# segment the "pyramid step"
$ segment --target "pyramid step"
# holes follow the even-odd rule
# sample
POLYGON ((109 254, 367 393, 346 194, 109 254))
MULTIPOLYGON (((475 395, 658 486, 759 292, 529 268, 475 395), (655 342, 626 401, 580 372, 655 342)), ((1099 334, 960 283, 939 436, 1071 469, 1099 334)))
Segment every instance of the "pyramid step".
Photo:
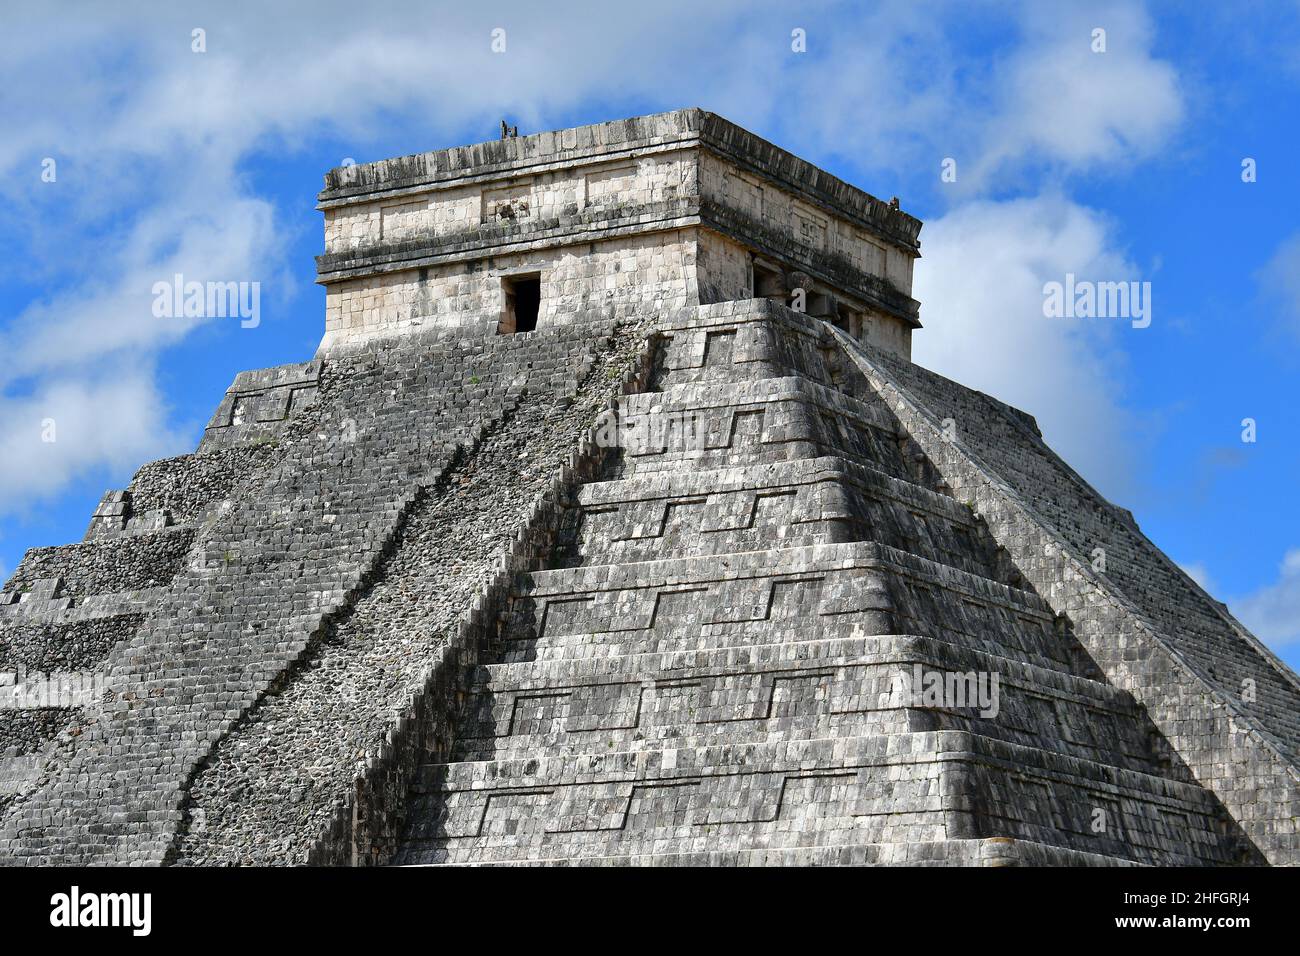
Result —
POLYGON ((574 753, 654 747, 674 738, 715 735, 757 740, 903 732, 927 729, 970 729, 1132 769, 1153 770, 1146 728, 1138 722, 1131 697, 1107 685, 914 636, 886 636, 786 643, 677 652, 480 666, 456 742, 456 759, 482 760, 545 752, 574 753), (926 700, 921 690, 928 676, 938 674, 961 696, 926 700), (975 683, 955 678, 969 674, 975 683))
POLYGON ((911 754, 912 735, 860 739, 802 741, 771 745, 746 745, 513 761, 437 765, 426 768, 415 791, 407 843, 397 862, 457 862, 488 859, 513 860, 552 856, 586 856, 713 847, 798 846, 819 842, 887 842, 897 835, 909 840, 936 840, 948 835, 940 776, 945 768, 926 745, 911 754), (819 816, 826 829, 810 833, 808 823, 819 816))
POLYGON ((1218 829, 1213 798, 1201 788, 963 732, 945 731, 761 743, 708 744, 691 740, 660 750, 428 765, 413 790, 412 820, 399 862, 459 862, 695 850, 722 845, 742 849, 868 842, 911 842, 973 836, 1008 836, 1152 862, 1226 861, 1230 852, 1218 829))
POLYGON ((697 851, 668 851, 629 855, 614 855, 495 861, 465 864, 471 866, 492 866, 713 867, 784 866, 803 867, 850 866, 1137 866, 1132 860, 1004 837, 981 839, 956 839, 909 843, 864 843, 757 849, 708 849, 697 851))
POLYGON ((593 685, 642 679, 661 682, 675 677, 692 678, 715 669, 728 672, 807 665, 817 667, 826 661, 909 664, 919 662, 961 670, 995 671, 1022 683, 1030 683, 1046 692, 1076 696, 1119 710, 1132 706, 1131 695, 1110 684, 1054 669, 1049 669, 921 635, 903 634, 868 635, 848 632, 840 636, 711 647, 697 647, 676 651, 654 651, 596 657, 556 658, 484 664, 476 667, 472 686, 476 692, 507 693, 547 687, 593 685))
POLYGON ((684 311, 662 321, 658 328, 663 340, 658 366, 658 385, 668 386, 691 382, 750 381, 800 374, 826 385, 834 382, 835 365, 827 359, 836 353, 825 348, 830 343, 821 321, 773 305, 765 298, 718 303, 684 311))
POLYGON ((520 577, 504 631, 504 661, 573 656, 595 656, 773 642, 772 630, 787 632, 782 641, 857 634, 919 633, 1048 666, 1070 666, 1069 643, 1056 633, 1055 617, 1044 601, 1035 594, 875 543, 857 542, 704 557, 540 571, 520 577))
MULTIPOLYGON (((667 617, 657 618, 657 626, 643 631, 612 634, 605 630, 576 631, 562 635, 554 634, 543 643, 523 638, 503 639, 501 658, 506 664, 538 661, 595 660, 650 653, 674 653, 734 647, 759 647, 799 642, 873 637, 889 632, 877 624, 842 615, 793 622, 787 617, 723 624, 705 624, 693 619, 688 610, 675 608, 671 601, 661 601, 659 614, 679 617, 678 623, 670 626, 667 617)), ((692 592, 682 592, 682 600, 686 600, 692 592)))
POLYGON ((588 483, 579 489, 578 502, 585 507, 602 508, 636 502, 669 499, 679 495, 696 496, 766 490, 770 488, 799 487, 833 479, 850 482, 871 493, 896 499, 908 506, 949 520, 971 522, 975 520, 969 508, 944 495, 907 480, 900 480, 873 466, 851 461, 835 454, 807 459, 722 467, 683 473, 652 473, 623 479, 588 483))
POLYGON ((56 597, 16 592, 0 592, 0 633, 17 633, 13 629, 22 629, 39 626, 65 626, 83 622, 104 621, 126 615, 147 615, 153 613, 168 593, 168 587, 156 587, 129 591, 74 597, 62 594, 56 597))
POLYGON ((183 568, 195 538, 196 527, 164 527, 156 530, 51 547, 34 548, 27 551, 3 593, 28 598, 68 597, 78 599, 94 595, 108 595, 166 587, 183 568))
POLYGON ((666 391, 625 396, 621 412, 622 477, 666 470, 683 471, 837 455, 873 465, 902 480, 918 477, 901 455, 898 425, 888 410, 877 400, 867 402, 796 376, 747 382, 715 384, 694 383, 669 387, 666 391))
POLYGON ((560 550, 559 567, 637 562, 667 558, 865 540, 876 541, 975 573, 993 577, 997 570, 996 547, 970 509, 946 496, 863 465, 835 456, 714 469, 679 474, 660 472, 623 480, 587 484, 580 489, 560 550))
POLYGON ((76 617, 83 609, 61 612, 61 619, 54 620, 38 616, 9 618, 0 616, 0 677, 12 675, 15 687, 27 679, 38 680, 40 674, 64 674, 76 672, 98 672, 114 647, 136 634, 147 617, 141 613, 126 613, 76 617))

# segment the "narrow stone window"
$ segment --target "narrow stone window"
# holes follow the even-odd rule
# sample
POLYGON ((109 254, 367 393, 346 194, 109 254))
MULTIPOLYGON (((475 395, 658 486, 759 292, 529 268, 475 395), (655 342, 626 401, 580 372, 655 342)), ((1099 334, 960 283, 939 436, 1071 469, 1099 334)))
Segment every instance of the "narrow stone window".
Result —
POLYGON ((504 312, 498 327, 498 334, 509 334, 532 331, 536 328, 540 305, 540 274, 503 277, 503 286, 505 305, 504 312))
POLYGON ((755 264, 753 270, 754 298, 772 298, 784 300, 787 295, 788 291, 780 273, 755 264))

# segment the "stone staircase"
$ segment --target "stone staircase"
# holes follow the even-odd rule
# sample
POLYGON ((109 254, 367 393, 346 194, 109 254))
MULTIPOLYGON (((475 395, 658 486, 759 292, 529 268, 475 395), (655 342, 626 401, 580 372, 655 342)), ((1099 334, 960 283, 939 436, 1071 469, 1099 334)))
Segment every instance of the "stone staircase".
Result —
POLYGON ((437 481, 458 453, 529 394, 549 408, 583 376, 601 340, 598 329, 583 326, 512 338, 465 339, 436 333, 352 351, 317 362, 241 375, 218 411, 198 453, 144 466, 132 482, 129 512, 124 495, 107 495, 83 544, 30 552, 4 593, 39 582, 41 615, 27 596, 0 608, 0 665, 39 666, 32 657, 88 647, 71 665, 103 673, 108 689, 99 705, 35 722, 25 711, 0 711, 0 755, 8 754, 14 783, 0 788, 0 861, 37 863, 161 863, 172 853, 193 776, 227 733, 288 673, 331 616, 345 612, 422 488, 437 481), (149 597, 148 614, 102 616, 88 624, 111 623, 111 632, 80 640, 81 616, 99 612, 113 593, 149 597), (176 526, 142 531, 130 526, 133 513, 167 513, 176 526), (79 590, 66 596, 54 572, 79 590))
POLYGON ((1244 636, 1236 622, 1142 536, 1130 516, 1106 502, 1045 445, 1035 430, 1013 416, 1018 414, 983 394, 967 389, 914 365, 893 360, 878 352, 872 358, 884 364, 937 412, 951 417, 976 442, 978 453, 1073 545, 1085 553, 1102 546, 1106 554, 1106 575, 1170 636, 1189 659, 1229 695, 1241 700, 1242 680, 1250 679, 1255 685, 1254 700, 1240 701, 1244 710, 1258 714, 1261 726, 1274 729, 1274 740, 1293 762, 1300 760, 1300 690, 1290 672, 1275 666, 1257 642, 1244 636))
POLYGON ((1030 416, 920 367, 840 337, 847 353, 938 467, 956 496, 974 503, 1028 580, 1070 621, 1107 680, 1133 693, 1195 780, 1214 792, 1259 853, 1272 864, 1300 863, 1300 687, 1294 674, 1140 532, 1130 513, 1107 502, 1045 444, 1030 416))
POLYGON ((664 341, 649 391, 624 399, 622 440, 600 477, 575 491, 546 566, 521 576, 467 686, 448 761, 423 765, 411 791, 397 863, 1227 863, 1251 861, 1253 850, 1209 791, 1197 785, 1129 694, 1108 684, 1065 622, 1031 588, 973 511, 958 500, 822 324, 757 300, 708 306, 660 326, 664 341), (908 674, 997 675, 996 707, 949 700, 929 704, 906 693, 908 674))

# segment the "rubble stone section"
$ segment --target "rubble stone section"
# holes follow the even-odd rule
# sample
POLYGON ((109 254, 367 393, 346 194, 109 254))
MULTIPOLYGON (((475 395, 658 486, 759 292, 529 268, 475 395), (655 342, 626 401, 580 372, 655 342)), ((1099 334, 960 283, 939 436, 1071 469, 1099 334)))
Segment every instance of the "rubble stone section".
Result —
POLYGON ((94 540, 86 543, 28 550, 5 589, 33 598, 41 582, 58 579, 58 596, 80 597, 164 586, 172 580, 193 545, 195 527, 164 527, 148 534, 136 533, 122 539, 94 540))
POLYGON ((354 603, 422 489, 436 482, 460 452, 522 401, 560 402, 574 390, 608 340, 609 325, 581 325, 450 345, 436 336, 373 344, 330 359, 320 372, 318 401, 288 422, 264 477, 209 517, 193 554, 146 625, 116 646, 103 663, 109 691, 77 735, 61 735, 34 788, 14 800, 0 829, 0 846, 7 857, 27 862, 161 862, 172 849, 193 775, 220 739, 263 697, 323 632, 329 621, 354 603))
POLYGON ((372 580, 342 614, 336 616, 311 647, 208 756, 189 789, 182 832, 171 861, 191 865, 306 863, 325 830, 340 817, 350 823, 350 809, 339 810, 342 798, 353 794, 359 755, 379 752, 389 731, 428 678, 456 649, 456 623, 491 577, 497 561, 528 516, 530 500, 544 489, 645 346, 644 328, 621 327, 606 339, 594 328, 592 361, 573 395, 530 394, 454 460, 434 484, 423 491, 405 514, 372 580))

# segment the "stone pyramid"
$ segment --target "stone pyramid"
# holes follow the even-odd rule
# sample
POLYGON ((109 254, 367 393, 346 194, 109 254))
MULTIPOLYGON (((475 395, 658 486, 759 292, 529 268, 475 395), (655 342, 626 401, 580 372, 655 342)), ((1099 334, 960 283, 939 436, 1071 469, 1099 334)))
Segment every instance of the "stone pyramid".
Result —
POLYGON ((326 217, 326 337, 312 362, 238 375, 195 453, 144 466, 125 490, 106 494, 82 544, 30 550, 0 598, 0 860, 7 862, 225 864, 1294 864, 1300 694, 1296 677, 1045 445, 1031 416, 920 368, 908 359, 919 310, 909 294, 920 222, 709 113, 687 110, 333 170, 320 197, 326 217))

